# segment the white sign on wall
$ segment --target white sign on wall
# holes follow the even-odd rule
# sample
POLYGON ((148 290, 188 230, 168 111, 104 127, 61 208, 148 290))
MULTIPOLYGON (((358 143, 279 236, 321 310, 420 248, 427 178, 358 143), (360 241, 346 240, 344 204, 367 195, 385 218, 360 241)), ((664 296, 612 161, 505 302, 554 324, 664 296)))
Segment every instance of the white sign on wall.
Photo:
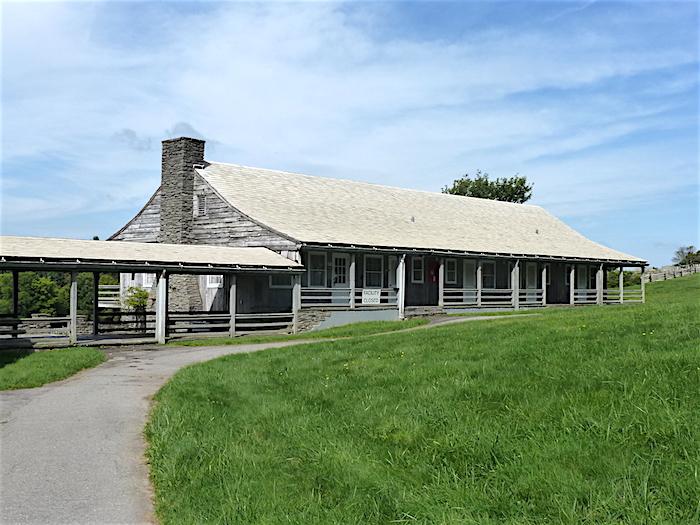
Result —
POLYGON ((366 288, 362 290, 362 304, 380 304, 381 293, 381 289, 366 289, 366 288))

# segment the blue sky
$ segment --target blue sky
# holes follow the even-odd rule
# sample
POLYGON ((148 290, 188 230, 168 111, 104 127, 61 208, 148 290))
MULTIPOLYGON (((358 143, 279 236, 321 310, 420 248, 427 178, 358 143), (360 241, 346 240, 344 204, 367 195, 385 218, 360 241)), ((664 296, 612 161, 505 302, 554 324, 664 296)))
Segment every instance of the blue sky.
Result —
POLYGON ((676 246, 699 243, 698 68, 698 4, 694 2, 422 2, 302 3, 18 3, 2 3, 2 203, 0 231, 4 234, 105 238, 119 228, 142 206, 160 181, 160 139, 183 134, 207 138, 207 159, 437 191, 463 173, 480 169, 494 176, 524 175, 535 184, 533 203, 542 205, 590 238, 660 265, 668 262, 676 246))

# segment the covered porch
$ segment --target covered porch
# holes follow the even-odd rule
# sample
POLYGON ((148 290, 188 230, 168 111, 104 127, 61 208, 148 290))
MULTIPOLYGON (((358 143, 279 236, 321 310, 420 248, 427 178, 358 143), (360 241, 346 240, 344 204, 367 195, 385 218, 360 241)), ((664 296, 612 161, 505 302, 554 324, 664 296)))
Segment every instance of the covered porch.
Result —
POLYGON ((644 285, 626 291, 621 277, 618 288, 608 287, 608 273, 622 271, 626 265, 608 261, 569 260, 563 258, 481 254, 465 254, 392 250, 364 250, 353 247, 316 247, 302 250, 302 261, 306 269, 301 279, 301 309, 357 310, 396 309, 402 318, 411 313, 451 312, 490 308, 513 309, 541 307, 558 304, 581 305, 644 302, 644 285))
POLYGON ((80 344, 114 344, 120 342, 164 342, 174 338, 213 335, 232 337, 254 332, 296 332, 301 266, 265 248, 241 248, 59 239, 0 237, 0 270, 12 272, 12 312, 0 318, 0 346, 56 346, 80 344), (19 314, 19 276, 22 271, 65 272, 70 274, 69 316, 61 317, 22 318, 19 314), (137 309, 118 309, 114 298, 100 297, 99 277, 101 273, 136 273, 152 276, 156 299, 137 309), (178 287, 186 288, 187 281, 211 274, 221 276, 227 302, 226 312, 198 311, 183 311, 170 308, 170 299, 178 287), (282 292, 288 299, 277 303, 287 305, 277 310, 251 300, 257 287, 269 285, 278 276, 293 284, 282 292), (92 295, 92 311, 87 317, 78 315, 78 273, 91 273, 93 277, 92 295), (36 330, 36 323, 46 328, 36 330))

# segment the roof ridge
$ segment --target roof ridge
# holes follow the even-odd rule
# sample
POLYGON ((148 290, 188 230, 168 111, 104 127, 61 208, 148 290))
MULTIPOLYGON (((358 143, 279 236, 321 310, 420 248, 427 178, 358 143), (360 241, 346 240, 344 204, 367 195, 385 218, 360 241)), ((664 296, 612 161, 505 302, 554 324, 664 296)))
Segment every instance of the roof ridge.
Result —
MULTIPOLYGON (((394 186, 372 182, 364 181, 359 181, 350 179, 329 177, 320 176, 269 168, 265 168, 225 162, 215 161, 207 161, 208 165, 222 165, 240 168, 264 171, 288 175, 348 183, 363 186, 369 186, 388 189, 447 197, 452 198, 458 198, 474 200, 481 202, 495 203, 504 205, 523 206, 542 209, 539 205, 524 203, 517 203, 477 197, 457 195, 447 193, 394 186)), ((200 170, 205 172, 208 166, 200 170)))

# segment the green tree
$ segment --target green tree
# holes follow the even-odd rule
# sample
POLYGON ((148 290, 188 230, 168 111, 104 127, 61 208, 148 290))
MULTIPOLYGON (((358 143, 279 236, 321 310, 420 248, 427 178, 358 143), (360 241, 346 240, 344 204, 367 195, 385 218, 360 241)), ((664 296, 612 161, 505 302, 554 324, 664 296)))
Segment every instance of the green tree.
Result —
POLYGON ((674 264, 679 265, 687 265, 696 264, 700 263, 700 250, 698 250, 692 245, 687 246, 679 247, 674 254, 672 260, 674 264))
POLYGON ((526 177, 517 175, 513 177, 497 178, 494 180, 490 180, 489 175, 478 170, 473 178, 468 173, 458 179, 454 180, 452 186, 447 186, 442 189, 443 193, 481 198, 518 203, 526 203, 532 196, 533 185, 528 183, 526 177))

